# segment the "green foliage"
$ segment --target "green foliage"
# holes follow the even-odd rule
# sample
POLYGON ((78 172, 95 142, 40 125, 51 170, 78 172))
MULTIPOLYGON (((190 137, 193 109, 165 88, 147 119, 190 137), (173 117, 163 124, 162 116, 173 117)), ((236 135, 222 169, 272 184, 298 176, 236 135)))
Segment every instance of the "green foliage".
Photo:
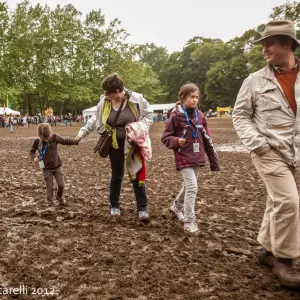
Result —
MULTIPOLYGON (((6 2, 0 2, 0 103, 8 97, 14 108, 30 114, 41 112, 48 106, 53 107, 55 113, 78 112, 97 103, 101 92, 101 80, 109 74, 116 72, 123 77, 126 87, 143 94, 151 103, 163 103, 176 101, 179 89, 184 83, 193 82, 201 88, 201 107, 205 110, 219 106, 234 105, 236 95, 245 77, 265 66, 260 46, 254 46, 253 41, 257 40, 264 28, 262 24, 227 42, 221 40, 196 36, 188 40, 182 51, 169 54, 166 49, 153 44, 129 45, 126 41, 128 33, 120 27, 120 20, 114 19, 108 25, 101 10, 92 10, 84 16, 73 5, 58 6, 54 9, 39 4, 32 6, 29 1, 25 0, 17 4, 16 10, 10 11, 6 2)), ((298 38, 300 40, 300 2, 289 2, 274 8, 269 17, 273 19, 289 19, 295 21, 298 38)), ((294 55, 300 56, 299 47, 294 55)))
POLYGON ((44 111, 46 107, 51 106, 57 114, 64 113, 70 111, 74 113, 97 103, 101 92, 101 79, 111 73, 118 72, 123 75, 123 79, 128 87, 142 93, 151 101, 155 102, 164 92, 158 76, 149 65, 133 59, 132 49, 125 42, 128 35, 125 30, 119 27, 120 23, 117 19, 107 24, 100 10, 90 12, 83 18, 81 13, 73 5, 59 6, 52 10, 47 6, 38 5, 33 6, 26 0, 17 4, 16 9, 10 13, 5 2, 0 4, 0 100, 8 97, 14 108, 30 114, 44 111))
POLYGON ((255 45, 247 52, 246 53, 246 57, 248 61, 248 65, 250 73, 252 73, 262 68, 266 65, 265 59, 263 58, 262 51, 262 47, 259 45, 255 45))
POLYGON ((278 20, 282 19, 286 19, 294 21, 298 27, 298 31, 299 30, 300 20, 299 15, 300 17, 300 3, 299 1, 295 1, 291 2, 292 1, 287 1, 285 4, 275 7, 270 15, 271 18, 274 19, 278 20))
MULTIPOLYGON (((212 39, 201 37, 195 37, 189 40, 181 52, 177 52, 170 55, 167 61, 163 66, 164 69, 162 81, 164 85, 168 87, 168 94, 164 102, 172 102, 176 100, 178 91, 183 84, 190 82, 196 83, 201 88, 201 105, 204 110, 216 108, 218 106, 233 106, 240 87, 243 81, 250 73, 255 72, 267 65, 262 54, 262 47, 253 44, 259 37, 265 26, 260 24, 257 28, 247 30, 242 36, 225 43, 219 39, 212 39)), ((284 5, 274 8, 270 17, 277 19, 287 18, 295 21, 299 40, 299 24, 300 6, 299 2, 288 2, 284 5)), ((300 48, 294 54, 300 57, 300 48)))
POLYGON ((206 100, 206 104, 211 108, 215 108, 218 106, 222 107, 233 106, 235 102, 236 96, 243 81, 248 74, 247 65, 247 59, 243 56, 234 56, 229 60, 225 60, 215 63, 206 74, 206 79, 205 91, 207 96, 206 100))

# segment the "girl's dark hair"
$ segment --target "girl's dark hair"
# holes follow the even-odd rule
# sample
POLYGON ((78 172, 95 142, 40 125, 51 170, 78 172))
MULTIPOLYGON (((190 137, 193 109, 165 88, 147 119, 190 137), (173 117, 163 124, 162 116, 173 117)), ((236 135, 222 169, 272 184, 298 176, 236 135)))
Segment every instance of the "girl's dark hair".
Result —
POLYGON ((178 102, 182 103, 190 94, 196 91, 198 91, 200 95, 200 90, 196 84, 192 83, 188 83, 181 87, 181 88, 178 95, 178 102))
POLYGON ((108 76, 103 80, 101 85, 103 90, 109 93, 115 93, 118 89, 120 93, 121 92, 124 90, 124 86, 122 78, 117 74, 115 73, 113 74, 108 76))

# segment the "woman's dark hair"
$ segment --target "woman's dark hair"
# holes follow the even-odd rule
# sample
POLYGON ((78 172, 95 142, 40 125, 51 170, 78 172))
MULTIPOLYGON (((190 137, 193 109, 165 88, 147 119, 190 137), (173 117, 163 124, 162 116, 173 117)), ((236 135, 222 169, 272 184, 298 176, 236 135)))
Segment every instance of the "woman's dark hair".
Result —
POLYGON ((192 83, 188 83, 181 87, 181 88, 178 95, 178 101, 182 103, 190 94, 196 91, 198 91, 200 95, 200 91, 198 87, 198 86, 192 83))
POLYGON ((298 46, 298 43, 293 39, 287 36, 283 35, 278 35, 278 38, 281 44, 282 45, 286 44, 289 40, 292 40, 291 48, 292 52, 296 52, 295 51, 298 46))
POLYGON ((115 93, 118 89, 120 93, 121 92, 124 90, 124 86, 123 81, 121 77, 115 73, 113 74, 108 76, 103 80, 101 85, 103 90, 106 92, 111 93, 115 93))

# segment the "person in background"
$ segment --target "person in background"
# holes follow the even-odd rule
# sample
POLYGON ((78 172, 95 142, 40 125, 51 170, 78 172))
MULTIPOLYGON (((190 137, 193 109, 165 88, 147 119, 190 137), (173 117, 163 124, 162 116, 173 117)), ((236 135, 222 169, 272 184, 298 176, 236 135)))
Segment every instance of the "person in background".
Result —
POLYGON ((7 123, 10 130, 10 133, 13 133, 14 132, 13 125, 14 120, 13 119, 12 114, 10 114, 7 120, 7 123))
POLYGON ((68 121, 69 127, 72 127, 72 115, 70 112, 68 115, 68 121))
POLYGON ((26 115, 22 118, 23 124, 23 126, 27 128, 28 128, 28 116, 26 115))
POLYGON ((69 119, 67 114, 65 114, 63 118, 64 124, 66 128, 68 125, 68 119, 69 119))

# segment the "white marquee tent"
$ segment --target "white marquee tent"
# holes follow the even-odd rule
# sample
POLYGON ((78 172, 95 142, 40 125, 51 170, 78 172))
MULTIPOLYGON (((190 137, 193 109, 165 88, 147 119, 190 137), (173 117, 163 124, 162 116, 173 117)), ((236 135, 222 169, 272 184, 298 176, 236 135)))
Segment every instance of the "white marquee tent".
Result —
POLYGON ((155 104, 151 105, 152 108, 154 112, 158 111, 160 112, 164 112, 175 107, 176 103, 168 103, 164 104, 155 104))
POLYGON ((86 122, 86 116, 94 116, 96 113, 97 106, 93 106, 93 107, 83 110, 82 114, 84 119, 84 122, 86 122))
MULTIPOLYGON (((158 111, 159 112, 164 112, 174 107, 175 107, 175 103, 168 103, 166 104, 155 104, 151 105, 152 108, 154 112, 158 111)), ((93 107, 83 110, 82 115, 83 113, 84 121, 86 120, 86 116, 94 116, 96 113, 97 106, 93 106, 93 107)))
POLYGON ((8 114, 16 115, 20 115, 20 112, 18 111, 16 111, 6 107, 7 108, 1 107, 0 108, 0 115, 5 115, 3 114, 10 115, 8 114))

